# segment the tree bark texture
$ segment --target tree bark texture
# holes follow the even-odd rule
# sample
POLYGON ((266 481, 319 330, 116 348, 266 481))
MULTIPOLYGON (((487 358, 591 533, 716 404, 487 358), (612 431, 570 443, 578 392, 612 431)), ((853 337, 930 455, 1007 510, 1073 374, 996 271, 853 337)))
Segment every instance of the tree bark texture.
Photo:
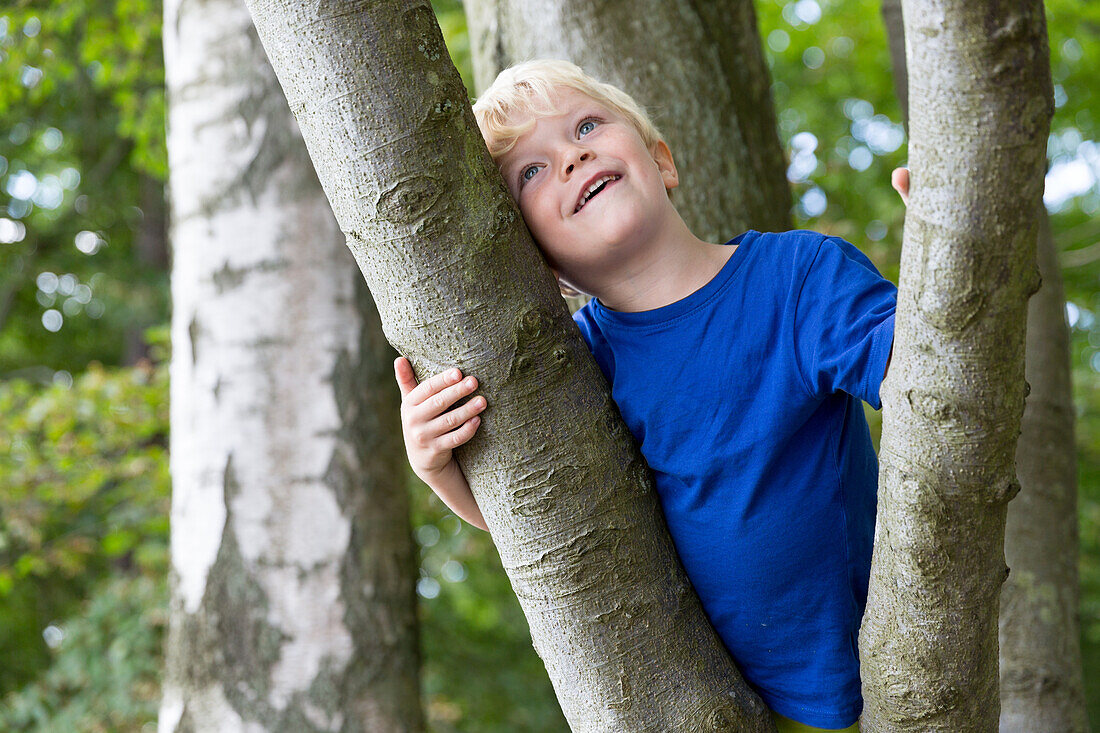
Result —
POLYGON ((1076 458, 1068 333, 1063 286, 1046 208, 1039 211, 1038 263, 1043 285, 1029 302, 1026 356, 1026 373, 1029 389, 1015 461, 1022 491, 1008 506, 1005 551, 1010 573, 1000 596, 1000 733, 1028 733, 1042 729, 1081 733, 1088 730, 1080 645, 1076 458))
POLYGON ((1024 343, 1027 299, 1040 285, 1035 263, 1036 211, 1041 204, 1046 141, 1052 109, 1049 58, 1042 2, 903 0, 910 109, 911 198, 906 218, 893 357, 883 389, 884 417, 880 456, 879 507, 868 603, 859 640, 865 705, 861 723, 864 731, 996 731, 999 717, 997 647, 999 593, 1007 572, 1003 552, 1006 504, 1019 489, 1013 462, 1024 404, 1024 343))
MULTIPOLYGON (((999 624, 1000 733, 1054 730, 1076 733, 1087 730, 1080 647, 1075 439, 1070 372, 1069 334, 1065 316, 1065 297, 1046 207, 1041 205, 1036 213, 1039 226, 1037 256, 1042 285, 1028 302, 1025 368, 1029 389, 1016 450, 1016 469, 1022 492, 1008 505, 1004 552, 1011 572, 1001 592, 999 624)), ((882 7, 893 64, 896 87, 903 112, 907 116, 907 80, 901 0, 884 0, 882 7)))
POLYGON ((596 77, 624 89, 645 107, 670 146, 681 177, 674 194, 677 207, 692 232, 706 241, 723 242, 747 229, 782 231, 790 228, 791 199, 783 150, 778 137, 769 79, 751 0, 723 0, 701 3, 690 0, 638 0, 634 2, 593 3, 576 0, 479 0, 465 3, 478 94, 489 85, 502 68, 526 59, 548 57, 569 59, 596 77))
POLYGON ((421 730, 414 584, 416 569, 408 520, 406 473, 391 369, 392 351, 382 337, 379 319, 310 164, 307 152, 243 4, 237 0, 167 1, 164 28, 167 78, 173 299, 171 383, 172 426, 171 603, 164 692, 159 723, 160 731, 363 731, 374 733, 421 730))
POLYGON ((428 2, 412 0, 348 5, 285 0, 255 0, 248 4, 337 218, 378 305, 386 335, 422 377, 453 365, 477 376, 489 405, 477 437, 459 451, 459 458, 529 622, 535 649, 542 657, 570 725, 577 731, 766 730, 772 727, 762 703, 747 689, 706 618, 675 556, 647 470, 566 307, 486 149, 428 2))

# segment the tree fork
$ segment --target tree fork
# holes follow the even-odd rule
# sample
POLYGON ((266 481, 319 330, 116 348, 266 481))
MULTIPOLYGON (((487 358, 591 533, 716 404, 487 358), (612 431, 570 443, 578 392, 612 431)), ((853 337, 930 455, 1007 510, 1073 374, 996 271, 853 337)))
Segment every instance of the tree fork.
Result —
POLYGON ((998 724, 997 616, 1000 589, 1007 572, 1003 552, 1006 504, 1018 490, 1013 461, 1025 396, 1024 341, 1027 300, 1040 284, 1035 264, 1036 212, 1041 200, 1046 141, 1053 105, 1042 2, 903 0, 909 74, 911 199, 906 217, 893 360, 882 391, 884 408, 878 520, 867 608, 860 637, 865 708, 861 723, 864 731, 996 731, 998 724))
POLYGON ((571 727, 583 731, 768 730, 773 726, 762 703, 745 685, 708 621, 676 558, 646 467, 534 244, 485 147, 428 2, 408 0, 355 5, 281 0, 251 0, 248 7, 301 130, 327 197, 377 303, 387 337, 423 377, 451 365, 477 376, 490 405, 478 435, 458 456, 485 517, 571 727))

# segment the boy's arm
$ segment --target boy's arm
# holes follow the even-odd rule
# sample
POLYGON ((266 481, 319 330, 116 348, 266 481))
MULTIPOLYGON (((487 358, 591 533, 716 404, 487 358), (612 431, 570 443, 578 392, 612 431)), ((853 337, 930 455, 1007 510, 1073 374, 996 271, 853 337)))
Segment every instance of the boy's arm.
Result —
POLYGON ((399 357, 394 364, 395 376, 402 394, 401 415, 403 435, 410 464, 415 474, 425 482, 455 514, 476 527, 487 531, 487 526, 465 478, 453 455, 453 449, 468 442, 481 424, 478 415, 487 405, 485 397, 477 396, 456 407, 455 403, 474 392, 478 386, 475 377, 463 378, 459 369, 450 369, 418 384, 410 362, 404 357, 399 357))

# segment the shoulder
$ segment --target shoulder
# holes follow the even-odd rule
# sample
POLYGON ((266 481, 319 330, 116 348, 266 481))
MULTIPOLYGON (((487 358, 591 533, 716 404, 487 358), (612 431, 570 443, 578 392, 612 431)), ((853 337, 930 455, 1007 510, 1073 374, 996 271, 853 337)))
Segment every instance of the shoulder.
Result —
POLYGON ((824 269, 828 270, 856 266, 867 270, 877 276, 882 276, 873 263, 859 248, 840 237, 807 230, 793 230, 785 232, 761 234, 758 247, 765 259, 778 269, 788 268, 798 281, 804 280, 814 270, 824 269))

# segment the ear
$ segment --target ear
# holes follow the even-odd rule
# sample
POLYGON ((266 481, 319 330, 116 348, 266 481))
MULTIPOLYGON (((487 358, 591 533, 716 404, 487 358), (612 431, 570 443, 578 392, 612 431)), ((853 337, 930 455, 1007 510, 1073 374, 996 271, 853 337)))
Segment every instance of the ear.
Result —
POLYGON ((658 140, 652 148, 651 153, 657 166, 660 171, 666 190, 677 187, 679 182, 677 170, 669 147, 664 140, 658 140))

